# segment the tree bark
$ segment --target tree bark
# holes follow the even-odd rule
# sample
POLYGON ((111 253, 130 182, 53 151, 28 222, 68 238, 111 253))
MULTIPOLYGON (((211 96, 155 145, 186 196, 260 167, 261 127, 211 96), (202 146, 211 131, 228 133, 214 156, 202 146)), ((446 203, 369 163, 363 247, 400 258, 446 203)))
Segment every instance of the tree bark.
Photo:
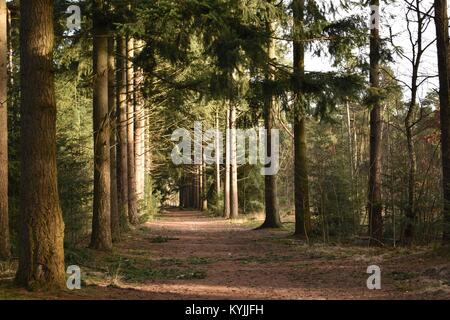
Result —
POLYGON ((218 206, 219 205, 221 189, 220 182, 220 151, 219 153, 220 147, 220 140, 219 119, 219 112, 217 108, 216 113, 216 127, 215 148, 215 160, 216 158, 215 167, 215 172, 216 202, 216 206, 218 206))
POLYGON ((121 217, 120 221, 122 229, 126 229, 128 225, 128 179, 127 130, 128 117, 127 116, 127 64, 126 60, 127 56, 127 47, 125 38, 119 37, 117 45, 117 87, 118 129, 118 147, 117 152, 118 166, 117 170, 118 174, 118 189, 119 209, 121 217))
MULTIPOLYGON (((269 158, 271 155, 272 140, 271 142, 272 135, 271 131, 274 127, 274 114, 273 116, 274 98, 271 89, 272 84, 270 82, 274 80, 274 69, 270 64, 272 60, 276 59, 275 50, 275 42, 273 38, 268 41, 267 48, 267 53, 268 55, 267 68, 265 77, 266 79, 264 101, 264 118, 265 128, 267 131, 267 146, 266 151, 269 158)), ((282 226, 279 213, 277 193, 276 175, 264 175, 265 191, 265 220, 260 228, 279 228, 282 226)), ((274 25, 272 22, 268 22, 266 27, 268 34, 272 34, 274 29, 274 25)))
POLYGON ((151 112, 149 107, 144 108, 145 120, 145 130, 144 135, 145 139, 144 143, 145 147, 145 187, 144 185, 145 193, 145 204, 146 208, 152 208, 152 188, 153 190, 151 173, 152 167, 151 148, 152 150, 151 142, 150 121, 151 112))
POLYGON ((294 27, 294 77, 295 81, 294 88, 294 95, 295 99, 294 106, 294 168, 295 204, 295 235, 302 237, 308 237, 311 227, 309 201, 309 189, 308 178, 307 155, 306 132, 306 117, 302 94, 303 87, 304 67, 304 44, 301 38, 303 34, 304 8, 305 0, 294 0, 293 5, 294 27))
POLYGON ((203 211, 207 211, 208 210, 207 191, 207 179, 206 168, 206 164, 203 160, 202 169, 202 209, 203 211))
POLYGON ((204 196, 204 188, 203 169, 203 165, 201 164, 202 165, 198 165, 198 169, 199 191, 199 207, 200 211, 204 211, 204 202, 203 204, 204 196))
POLYGON ((230 218, 234 219, 238 218, 238 192, 237 169, 237 148, 236 125, 236 106, 234 101, 231 105, 230 116, 230 129, 231 127, 230 136, 231 147, 230 154, 231 169, 230 176, 230 198, 231 202, 230 207, 231 205, 230 212, 230 218))
POLYGON ((8 99, 7 101, 8 81, 8 34, 7 36, 8 12, 7 6, 5 0, 0 0, 0 260, 10 258, 10 252, 9 229, 8 206, 8 140, 7 109, 8 99))
POLYGON ((94 193, 92 227, 92 231, 90 247, 99 250, 112 250, 111 223, 110 161, 110 127, 108 109, 108 29, 105 20, 106 11, 102 0, 95 0, 93 10, 93 69, 94 73, 93 96, 94 153, 94 193))
POLYGON ((135 122, 135 112, 134 73, 133 59, 134 57, 134 39, 129 37, 127 45, 127 112, 128 116, 127 127, 127 141, 128 163, 128 208, 129 222, 133 225, 137 225, 139 221, 137 208, 136 185, 136 173, 134 132, 135 122))
MULTIPOLYGON (((137 68, 136 72, 135 91, 136 95, 135 112, 135 152, 136 174, 136 195, 138 207, 142 209, 145 192, 145 144, 144 140, 145 136, 145 119, 144 98, 141 91, 144 84, 144 74, 142 68, 137 68)), ((135 41, 135 53, 138 54, 143 45, 143 41, 135 41)))
POLYGON ((447 0, 434 0, 435 10, 435 21, 437 40, 439 79, 440 89, 439 93, 440 109, 441 144, 443 179, 443 239, 443 244, 450 245, 450 103, 449 98, 450 84, 449 77, 450 73, 449 48, 448 20, 447 7, 447 0))
POLYGON ((115 49, 115 40, 113 35, 108 38, 108 110, 110 118, 110 170, 111 214, 111 235, 114 242, 120 240, 120 217, 118 197, 117 172, 117 147, 118 141, 117 136, 118 132, 117 127, 117 113, 115 89, 116 81, 115 76, 116 72, 115 49))
POLYGON ((64 253, 63 245, 64 237, 64 224, 60 207, 57 183, 56 144, 56 106, 54 86, 54 78, 52 66, 53 60, 54 35, 53 24, 53 0, 35 0, 33 1, 22 1, 20 7, 21 20, 20 31, 21 89, 21 135, 20 222, 19 263, 16 279, 17 284, 32 289, 46 289, 63 288, 65 284, 64 253))
POLYGON ((226 145, 225 176, 224 199, 224 218, 229 219, 231 214, 230 203, 230 182, 231 178, 230 173, 231 164, 230 162, 231 158, 230 153, 231 146, 230 135, 230 110, 231 109, 227 108, 226 115, 226 145))
MULTIPOLYGON (((382 206, 381 173, 382 175, 381 152, 382 116, 381 118, 382 108, 379 98, 375 98, 370 115, 370 152, 368 194, 368 208, 370 244, 375 245, 380 245, 382 240, 383 233, 382 206)), ((380 42, 379 30, 376 25, 371 31, 370 40, 370 85, 372 90, 376 91, 380 88, 379 81, 380 42)), ((379 0, 371 0, 370 4, 373 6, 379 6, 379 0)))
POLYGON ((192 168, 193 172, 193 180, 194 186, 193 184, 194 198, 194 207, 196 210, 200 209, 200 181, 199 176, 200 178, 199 169, 199 165, 194 164, 192 168))

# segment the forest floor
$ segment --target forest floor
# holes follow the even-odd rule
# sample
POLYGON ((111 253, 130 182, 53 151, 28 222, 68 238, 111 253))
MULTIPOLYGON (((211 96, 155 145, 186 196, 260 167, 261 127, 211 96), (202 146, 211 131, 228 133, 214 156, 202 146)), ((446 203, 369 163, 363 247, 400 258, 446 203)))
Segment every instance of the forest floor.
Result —
POLYGON ((450 258, 428 247, 418 247, 413 249, 397 248, 369 248, 365 246, 334 246, 319 244, 309 245, 290 236, 290 230, 253 230, 260 224, 259 220, 234 222, 191 211, 172 210, 165 212, 151 221, 127 234, 122 242, 118 243, 112 253, 99 253, 84 249, 66 252, 66 265, 75 264, 81 267, 83 281, 81 290, 46 293, 28 291, 13 287, 12 280, 16 262, 0 265, 0 299, 450 299, 450 258), (367 267, 374 264, 381 268, 381 290, 370 290, 366 288, 367 267))

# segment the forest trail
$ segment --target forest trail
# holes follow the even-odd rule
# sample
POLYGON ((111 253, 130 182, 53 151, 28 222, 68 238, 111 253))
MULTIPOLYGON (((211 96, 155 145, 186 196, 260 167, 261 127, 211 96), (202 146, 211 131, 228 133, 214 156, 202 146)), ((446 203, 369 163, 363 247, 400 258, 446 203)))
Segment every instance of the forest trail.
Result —
MULTIPOLYGON (((93 254, 95 261, 80 262, 84 288, 72 292, 54 293, 36 293, 32 296, 24 290, 4 288, 6 299, 14 294, 26 298, 89 299, 356 299, 398 299, 421 298, 450 298, 449 286, 445 285, 433 291, 433 278, 433 270, 450 270, 448 260, 430 256, 429 252, 410 253, 405 249, 375 249, 364 247, 335 247, 319 245, 309 246, 292 238, 288 230, 254 230, 255 223, 232 223, 221 218, 214 218, 198 212, 190 211, 170 210, 127 235, 126 239, 118 244, 112 254, 93 254), (382 290, 368 290, 366 286, 366 267, 377 263, 382 269, 382 290)), ((0 286, 0 299, 3 290, 0 286)))

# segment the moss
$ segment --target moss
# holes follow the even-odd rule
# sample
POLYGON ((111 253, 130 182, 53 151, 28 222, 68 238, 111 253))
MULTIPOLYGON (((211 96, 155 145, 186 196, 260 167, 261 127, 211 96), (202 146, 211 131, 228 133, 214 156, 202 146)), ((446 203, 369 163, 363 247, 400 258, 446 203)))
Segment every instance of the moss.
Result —
POLYGON ((161 236, 157 236, 153 238, 149 241, 152 243, 163 243, 173 240, 179 240, 179 238, 167 237, 161 236))
POLYGON ((418 277, 418 274, 414 272, 406 272, 398 271, 394 271, 389 273, 390 277, 395 280, 407 280, 412 279, 418 277))

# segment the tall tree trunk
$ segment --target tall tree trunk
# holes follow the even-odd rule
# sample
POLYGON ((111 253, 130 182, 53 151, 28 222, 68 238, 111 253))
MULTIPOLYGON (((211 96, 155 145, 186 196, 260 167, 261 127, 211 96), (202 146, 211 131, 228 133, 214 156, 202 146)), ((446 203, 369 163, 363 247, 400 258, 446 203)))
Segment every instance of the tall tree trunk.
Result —
POLYGON ((20 6, 21 22, 20 30, 21 90, 21 140, 20 221, 19 264, 16 276, 16 282, 20 285, 32 289, 45 289, 62 288, 65 284, 64 253, 63 245, 64 239, 64 224, 60 207, 57 183, 56 144, 56 106, 54 86, 53 57, 54 38, 53 19, 53 0, 35 0, 33 1, 22 1, 20 6))
POLYGON ((200 208, 200 182, 199 165, 194 164, 193 166, 193 170, 194 180, 193 178, 194 184, 194 197, 195 199, 194 204, 194 208, 197 210, 201 209, 200 208))
MULTIPOLYGON (((381 119, 382 107, 380 102, 377 97, 373 103, 370 115, 370 160, 368 192, 368 203, 369 231, 370 243, 373 245, 380 245, 382 240, 383 232, 382 209, 381 172, 382 168, 381 159, 381 150, 382 118, 381 119)), ((370 87, 375 91, 380 88, 379 81, 380 42, 378 25, 375 24, 371 30, 370 41, 370 87)), ((379 6, 379 0, 370 0, 370 6, 379 6)), ((377 15, 379 9, 375 9, 377 15)))
POLYGON ((404 239, 406 244, 411 244, 414 234, 415 218, 416 214, 415 209, 415 195, 416 173, 416 156, 413 137, 413 118, 416 108, 416 104, 417 84, 416 84, 418 68, 414 68, 413 75, 413 79, 412 96, 410 101, 407 115, 405 119, 405 129, 407 141, 408 163, 408 200, 405 214, 406 216, 406 222, 404 234, 404 239))
POLYGON ((231 199, 230 218, 235 220, 238 216, 238 192, 237 169, 237 148, 236 125, 236 105, 233 101, 231 105, 230 116, 230 129, 231 127, 230 136, 230 140, 231 144, 230 153, 231 170, 230 175, 231 176, 230 180, 230 201, 231 199))
MULTIPOLYGON (((414 22, 417 26, 417 40, 410 38, 410 42, 412 49, 412 57, 411 61, 412 65, 411 90, 411 98, 409 103, 408 110, 405 120, 405 129, 407 141, 408 161, 408 202, 406 210, 406 222, 404 238, 406 244, 411 244, 413 240, 416 221, 416 206, 415 202, 416 192, 416 178, 417 164, 414 139, 414 134, 413 129, 415 125, 414 118, 417 111, 417 92, 420 84, 418 83, 419 73, 419 69, 421 62, 422 56, 428 46, 423 47, 422 34, 427 28, 428 23, 426 15, 420 11, 421 0, 415 0, 415 9, 412 9, 416 16, 414 22)), ((410 33, 412 33, 410 25, 412 21, 407 15, 407 28, 410 33)))
POLYGON ((128 130, 127 103, 127 47, 125 38, 121 37, 117 39, 117 90, 118 126, 118 147, 117 152, 118 166, 117 170, 118 180, 118 197, 119 201, 120 221, 122 229, 126 229, 128 224, 129 217, 128 210, 128 171, 127 130, 128 130))
POLYGON ((92 233, 90 247, 99 250, 112 250, 111 223, 110 162, 110 129, 108 109, 108 29, 104 18, 106 14, 104 4, 102 0, 95 0, 93 10, 93 68, 94 72, 93 99, 94 149, 94 193, 92 227, 92 233))
POLYGON ((116 76, 115 45, 114 35, 108 38, 108 110, 110 118, 110 172, 111 214, 111 235, 113 241, 118 241, 120 238, 120 217, 118 197, 117 172, 117 147, 118 141, 117 136, 118 132, 117 127, 117 110, 116 103, 117 101, 115 91, 116 81, 115 74, 116 76))
POLYGON ((151 112, 149 107, 144 108, 145 120, 145 130, 144 134, 145 140, 144 145, 145 143, 145 187, 144 185, 145 193, 145 202, 146 208, 152 208, 152 188, 153 190, 151 172, 152 168, 151 147, 151 134, 149 129, 150 127, 150 118, 151 112))
MULTIPOLYGON (((142 68, 137 68, 135 81, 136 85, 135 87, 136 99, 135 108, 136 106, 135 115, 135 152, 136 174, 136 195, 138 207, 142 209, 145 192, 145 140, 144 142, 145 134, 145 113, 144 98, 141 91, 144 84, 144 74, 142 68)), ((135 54, 138 54, 143 46, 143 41, 137 40, 139 41, 135 41, 135 54)))
POLYGON ((355 165, 354 160, 355 156, 355 145, 353 140, 352 127, 352 121, 350 107, 348 101, 345 103, 346 109, 346 118, 347 134, 347 138, 349 158, 349 168, 351 187, 352 196, 351 197, 352 202, 351 206, 354 229, 355 233, 359 225, 358 216, 358 209, 354 207, 358 199, 357 194, 355 175, 355 165))
POLYGON ((179 202, 178 206, 181 208, 183 208, 185 207, 184 200, 184 186, 185 182, 184 179, 184 175, 182 175, 180 179, 179 186, 179 202))
MULTIPOLYGON (((265 76, 266 80, 264 102, 264 118, 265 128, 267 131, 267 146, 266 150, 268 157, 271 157, 272 143, 271 139, 272 135, 271 131, 274 127, 274 114, 273 116, 274 98, 271 89, 272 84, 270 82, 274 80, 274 68, 271 64, 272 60, 276 59, 275 50, 275 42, 273 38, 268 41, 267 50, 268 57, 266 74, 265 76)), ((261 227, 262 228, 278 228, 282 226, 279 213, 277 193, 276 175, 264 175, 265 191, 265 220, 261 227)), ((272 34, 274 29, 274 25, 272 22, 268 22, 266 27, 268 34, 272 34)), ((268 164, 269 167, 272 164, 268 164)))
POLYGON ((199 207, 200 211, 204 211, 204 202, 203 204, 204 196, 204 189, 203 170, 203 165, 201 164, 199 165, 198 166, 198 176, 199 184, 198 182, 199 188, 199 207))
POLYGON ((230 135, 231 131, 230 126, 230 110, 231 109, 227 108, 226 115, 226 147, 225 172, 225 176, 224 199, 224 217, 228 219, 231 215, 230 202, 231 204, 230 197, 230 184, 231 178, 230 174, 231 162, 231 154, 230 156, 231 146, 230 135))
POLYGON ((195 177, 192 166, 190 166, 189 165, 187 174, 188 178, 188 207, 191 208, 195 208, 196 204, 195 203, 195 177))
POLYGON ((206 164, 203 160, 202 169, 202 209, 203 211, 207 211, 208 207, 207 194, 207 181, 206 168, 206 164))
POLYGON ((304 7, 305 0, 294 0, 293 5, 294 27, 294 75, 295 79, 294 92, 295 101, 294 104, 294 168, 295 204, 295 235, 302 237, 308 237, 311 227, 309 201, 309 192, 307 158, 306 129, 306 119, 305 108, 302 95, 304 72, 304 58, 305 52, 304 47, 304 43, 301 38, 303 37, 304 7))
POLYGON ((127 45, 127 112, 128 116, 127 127, 127 140, 128 162, 128 208, 129 222, 134 225, 138 224, 137 198, 136 195, 136 173, 134 132, 135 120, 135 111, 134 72, 133 60, 134 58, 134 39, 129 37, 127 45))
POLYGON ((220 149, 220 139, 219 118, 219 112, 217 108, 216 113, 216 127, 215 148, 215 176, 216 206, 218 206, 220 201, 220 195, 221 191, 220 180, 221 179, 220 174, 220 156, 221 156, 219 151, 220 149))
POLYGON ((435 20, 437 40, 439 79, 440 89, 439 93, 440 107, 441 142, 443 182, 443 243, 447 245, 450 244, 450 103, 449 98, 450 84, 449 77, 450 73, 449 48, 448 20, 447 7, 447 0, 434 0, 435 10, 435 20))
POLYGON ((8 42, 7 29, 8 12, 6 2, 5 0, 0 0, 0 260, 9 258, 10 254, 9 231, 8 204, 8 136, 7 113, 8 70, 8 42))

